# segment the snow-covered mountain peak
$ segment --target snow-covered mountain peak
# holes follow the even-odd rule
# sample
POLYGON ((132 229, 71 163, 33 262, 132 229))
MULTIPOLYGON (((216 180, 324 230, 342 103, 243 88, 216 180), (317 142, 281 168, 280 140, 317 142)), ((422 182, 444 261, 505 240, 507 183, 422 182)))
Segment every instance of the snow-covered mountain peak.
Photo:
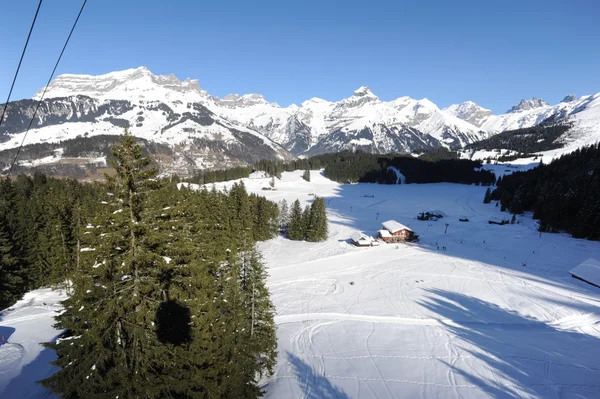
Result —
MULTIPOLYGON (((107 99, 126 99, 163 100, 167 98, 175 99, 184 96, 188 99, 197 100, 208 95, 200 87, 197 80, 187 78, 181 82, 175 75, 154 75, 147 67, 141 67, 113 72, 97 76, 87 75, 63 74, 55 78, 48 87, 45 98, 65 97, 75 95, 83 95, 96 98, 107 99)), ((44 89, 40 89, 32 98, 39 99, 44 89)))
POLYGON ((253 94, 246 94, 241 96, 238 94, 230 94, 224 97, 225 98, 212 97, 213 100, 217 105, 229 108, 244 108, 251 107, 257 105, 270 105, 279 108, 279 107, 276 103, 271 104, 267 101, 264 98, 261 94, 251 93, 253 94))
POLYGON ((570 94, 566 96, 561 100, 562 103, 566 103, 571 102, 578 100, 578 97, 576 95, 570 94))
POLYGON ((317 97, 313 97, 312 99, 306 100, 301 103, 301 107, 310 107, 316 105, 330 104, 332 103, 328 101, 317 97))
POLYGON ((375 96, 372 92, 369 86, 361 86, 356 90, 354 91, 354 95, 360 97, 367 96, 371 96, 375 97, 375 96))
POLYGON ((467 101, 460 104, 454 104, 448 107, 443 109, 443 111, 457 117, 458 118, 470 123, 475 126, 481 127, 488 117, 492 115, 492 111, 488 109, 482 107, 475 103, 471 101, 467 101))
POLYGON ((514 106, 506 112, 509 113, 518 112, 538 108, 549 106, 547 102, 541 99, 534 97, 530 100, 522 99, 520 103, 514 106))
POLYGON ((370 103, 379 103, 379 98, 373 94, 368 86, 362 86, 354 91, 353 95, 340 101, 336 103, 336 109, 340 108, 340 109, 361 107, 365 104, 370 103))
POLYGON ((264 104, 268 104, 269 103, 265 100, 263 95, 255 93, 250 93, 252 94, 246 94, 241 97, 241 98, 247 106, 248 105, 264 104))

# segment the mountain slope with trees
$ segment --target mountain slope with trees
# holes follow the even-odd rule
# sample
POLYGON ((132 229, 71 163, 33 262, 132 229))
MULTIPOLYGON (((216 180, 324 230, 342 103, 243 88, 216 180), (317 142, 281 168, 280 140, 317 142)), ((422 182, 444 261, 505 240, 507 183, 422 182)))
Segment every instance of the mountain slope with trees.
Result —
POLYGON ((517 172, 499 179, 497 187, 491 194, 491 200, 501 201, 502 207, 515 214, 519 214, 525 211, 532 211, 535 218, 540 220, 540 231, 566 231, 578 238, 586 238, 600 241, 600 145, 592 145, 563 156, 547 165, 541 163, 537 167, 526 172, 517 172))

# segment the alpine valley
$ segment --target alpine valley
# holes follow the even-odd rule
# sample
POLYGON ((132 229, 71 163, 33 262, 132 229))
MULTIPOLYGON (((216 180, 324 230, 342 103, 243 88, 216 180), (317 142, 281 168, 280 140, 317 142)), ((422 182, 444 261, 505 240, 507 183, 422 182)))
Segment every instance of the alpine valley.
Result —
POLYGON ((0 171, 8 170, 32 118, 35 114, 15 171, 36 171, 79 178, 95 178, 105 169, 109 148, 126 127, 143 143, 164 172, 188 175, 197 171, 247 165, 262 159, 289 161, 295 158, 351 149, 377 153, 416 153, 438 148, 461 149, 504 132, 533 127, 566 126, 558 137, 552 139, 554 148, 561 148, 564 152, 599 141, 600 135, 600 93, 581 97, 567 96, 559 104, 551 105, 540 99, 523 100, 500 116, 470 101, 442 109, 427 99, 398 98, 390 102, 382 101, 366 86, 360 87, 349 97, 336 102, 315 98, 285 107, 269 102, 260 94, 213 96, 201 89, 197 80, 179 80, 174 75, 158 76, 143 67, 96 76, 67 74, 58 76, 48 87, 44 95, 42 89, 32 98, 8 103, 6 118, 0 129, 0 171), (44 97, 36 114, 37 100, 44 97))

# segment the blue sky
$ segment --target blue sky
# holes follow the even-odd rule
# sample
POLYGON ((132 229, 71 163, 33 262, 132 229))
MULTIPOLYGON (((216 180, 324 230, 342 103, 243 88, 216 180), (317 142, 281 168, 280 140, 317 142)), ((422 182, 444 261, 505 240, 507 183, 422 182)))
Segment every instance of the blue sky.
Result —
MULTIPOLYGON (((198 79, 201 87, 214 95, 259 92, 268 100, 287 106, 316 96, 334 101, 350 96, 360 85, 367 85, 384 101, 406 95, 416 98, 426 97, 442 107, 470 99, 500 114, 523 98, 540 97, 554 104, 570 93, 581 95, 600 91, 600 4, 597 0, 581 0, 574 2, 548 0, 456 1, 288 1, 158 1, 88 0, 88 4, 57 72, 98 74, 145 65, 156 74, 174 74, 181 79, 188 77, 198 79)), ((81 0, 45 0, 12 99, 28 98, 44 85, 81 4, 81 0)), ((0 17, 0 101, 4 101, 37 4, 37 0, 3 1, 0 17)))

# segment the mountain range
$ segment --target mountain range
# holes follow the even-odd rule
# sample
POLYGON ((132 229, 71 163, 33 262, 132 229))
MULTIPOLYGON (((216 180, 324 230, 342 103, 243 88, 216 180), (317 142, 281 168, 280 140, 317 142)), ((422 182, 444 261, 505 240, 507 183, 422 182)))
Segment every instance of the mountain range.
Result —
MULTIPOLYGON (((73 139, 86 140, 95 136, 120 134, 127 126, 135 136, 171 148, 162 165, 166 171, 186 174, 196 170, 244 165, 260 159, 290 160, 298 156, 307 156, 348 149, 357 149, 380 153, 406 153, 442 147, 457 149, 501 132, 544 124, 569 123, 572 127, 561 140, 568 146, 596 142, 600 136, 600 93, 581 97, 570 95, 554 106, 540 99, 523 100, 500 116, 470 101, 441 109, 428 99, 401 97, 391 101, 382 101, 366 86, 358 88, 349 97, 336 102, 315 98, 285 107, 268 101, 260 94, 231 94, 221 98, 211 95, 201 88, 197 80, 180 80, 173 75, 159 77, 143 67, 96 76, 67 74, 58 76, 48 87, 25 144, 54 143, 52 158, 42 153, 49 164, 61 158, 60 146, 55 144, 73 139)), ((43 93, 42 89, 32 98, 9 103, 5 121, 0 128, 0 170, 8 166, 2 155, 19 145, 39 99, 43 93)), ((22 164, 41 164, 40 160, 22 159, 22 164)), ((104 155, 88 151, 80 157, 104 155)))

